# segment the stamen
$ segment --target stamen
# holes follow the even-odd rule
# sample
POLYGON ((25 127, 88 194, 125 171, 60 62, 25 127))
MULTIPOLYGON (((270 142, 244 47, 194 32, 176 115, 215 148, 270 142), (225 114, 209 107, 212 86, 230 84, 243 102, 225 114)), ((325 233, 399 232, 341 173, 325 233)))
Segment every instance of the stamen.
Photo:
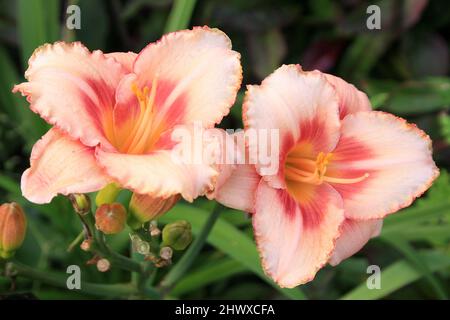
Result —
POLYGON ((333 183, 342 184, 351 184, 360 182, 364 180, 370 176, 368 175, 370 174, 366 173, 365 174, 359 177, 353 178, 339 178, 324 176, 323 179, 325 181, 333 183))
POLYGON ((146 86, 141 90, 137 87, 136 83, 132 83, 131 89, 136 96, 139 103, 141 112, 123 148, 126 152, 139 153, 143 151, 149 139, 148 139, 153 126, 152 124, 154 115, 154 105, 158 81, 158 76, 156 75, 152 81, 151 90, 146 86))
POLYGON ((326 175, 329 162, 332 157, 332 153, 326 153, 320 152, 315 161, 305 158, 299 158, 289 157, 286 159, 285 178, 288 180, 313 184, 319 185, 324 181, 332 183, 343 184, 350 184, 360 182, 367 178, 370 174, 366 173, 360 177, 350 178, 343 178, 331 177, 326 175), (308 166, 306 170, 302 170, 306 166, 308 166), (299 165, 302 169, 298 169, 299 165), (307 169, 312 169, 311 172, 307 169))

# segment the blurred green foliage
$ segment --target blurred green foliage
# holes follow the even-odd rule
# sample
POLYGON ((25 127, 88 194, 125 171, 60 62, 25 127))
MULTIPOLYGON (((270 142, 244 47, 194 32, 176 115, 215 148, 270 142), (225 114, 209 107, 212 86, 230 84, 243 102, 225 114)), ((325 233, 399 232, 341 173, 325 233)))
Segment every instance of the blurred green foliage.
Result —
MULTIPOLYGON (((56 280, 50 284, 18 277, 15 293, 45 299, 73 299, 109 296, 105 294, 91 294, 103 288, 86 285, 92 290, 70 291, 65 289, 66 267, 72 264, 82 265, 83 280, 99 284, 123 283, 130 280, 128 273, 114 268, 107 273, 99 273, 95 267, 84 265, 91 256, 80 250, 65 250, 79 233, 81 226, 67 199, 58 196, 50 205, 37 206, 28 202, 20 194, 20 175, 28 165, 30 149, 36 140, 48 129, 48 125, 28 109, 25 100, 11 93, 12 86, 22 80, 27 60, 35 48, 46 42, 80 40, 90 48, 106 51, 138 51, 167 32, 195 25, 207 25, 220 28, 232 39, 234 49, 241 53, 244 72, 244 84, 257 83, 283 63, 300 63, 305 70, 317 69, 339 75, 368 93, 374 108, 391 112, 416 123, 432 137, 434 144, 434 156, 441 170, 441 176, 428 193, 409 208, 387 218, 381 236, 372 240, 361 252, 334 268, 328 267, 321 270, 313 282, 296 289, 281 289, 263 274, 253 239, 250 220, 242 213, 231 210, 224 211, 207 239, 208 244, 185 277, 176 286, 169 296, 177 298, 227 298, 240 299, 269 298, 316 299, 417 299, 449 298, 450 293, 450 177, 448 173, 450 150, 450 93, 449 58, 450 2, 443 0, 374 1, 382 9, 382 30, 369 31, 366 27, 366 9, 373 1, 354 0, 305 0, 228 0, 173 1, 169 0, 91 1, 26 0, 12 1, 0 0, 0 202, 15 200, 25 206, 29 219, 29 228, 25 243, 17 255, 19 261, 38 270, 44 270, 56 280), (65 29, 66 9, 70 3, 81 7, 81 30, 72 31, 65 29), (382 290, 368 290, 366 267, 375 263, 382 268, 382 290)), ((191 223, 194 236, 198 233, 214 203, 200 198, 193 204, 180 203, 159 220, 162 225, 183 218, 191 223)), ((239 128, 244 86, 231 113, 221 125, 228 128, 239 128)), ((129 256, 129 239, 127 231, 108 238, 111 248, 129 256)), ((0 276, 0 293, 7 294, 11 280, 0 276)), ((161 279, 167 271, 161 270, 155 276, 155 280, 161 279)))

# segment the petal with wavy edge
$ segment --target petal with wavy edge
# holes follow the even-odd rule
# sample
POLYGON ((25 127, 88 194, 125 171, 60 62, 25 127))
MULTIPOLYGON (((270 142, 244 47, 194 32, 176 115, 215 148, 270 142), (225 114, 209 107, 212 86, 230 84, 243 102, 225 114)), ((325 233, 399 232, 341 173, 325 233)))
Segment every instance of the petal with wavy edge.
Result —
POLYGON ((332 183, 333 187, 340 193, 343 198, 347 218, 360 220, 381 218, 411 204, 414 200, 427 190, 438 175, 439 171, 432 158, 431 140, 422 130, 400 118, 383 112, 362 112, 349 115, 343 120, 341 138, 337 147, 333 152, 333 157, 331 163, 328 167, 327 175, 346 178, 360 177, 365 174, 369 174, 368 178, 360 182, 351 184, 344 184, 332 183))
POLYGON ((341 234, 338 239, 334 250, 329 262, 333 266, 339 265, 339 263, 353 255, 363 248, 363 247, 370 239, 379 235, 381 231, 383 222, 382 219, 359 221, 350 219, 346 219, 341 226, 341 234))
POLYGON ((322 184, 315 189, 316 195, 309 203, 300 205, 284 190, 271 188, 266 182, 261 181, 256 194, 255 212, 253 216, 253 224, 256 243, 261 256, 263 268, 268 275, 282 287, 294 287, 312 280, 319 269, 325 265, 329 259, 335 246, 335 242, 339 235, 339 228, 344 219, 341 197, 333 188, 326 184, 322 184))
POLYGON ((207 27, 195 27, 191 30, 183 30, 164 35, 159 41, 150 44, 139 53, 134 65, 134 72, 138 75, 140 84, 150 86, 155 78, 163 80, 168 91, 164 95, 164 100, 156 105, 159 122, 174 113, 171 109, 181 109, 175 113, 183 115, 182 119, 178 119, 177 123, 189 124, 195 121, 201 121, 203 126, 210 127, 218 123, 229 111, 234 102, 242 81, 242 69, 240 63, 240 54, 231 50, 231 41, 224 33, 217 29, 211 29, 207 27), (186 101, 181 107, 177 101, 181 95, 186 97, 186 101))
POLYGON ((112 124, 112 112, 115 102, 115 90, 125 71, 121 64, 111 58, 107 58, 101 51, 91 52, 79 42, 71 43, 58 42, 52 45, 47 44, 36 49, 29 61, 29 67, 25 73, 25 77, 28 81, 15 86, 13 91, 21 93, 26 96, 32 110, 37 113, 49 123, 58 127, 75 139, 79 139, 84 144, 88 146, 94 146, 100 143, 110 145, 105 136, 105 132, 109 131, 112 124))
POLYGON ((73 139, 56 128, 52 128, 34 145, 30 159, 31 166, 23 173, 21 181, 21 187, 23 196, 32 202, 37 203, 48 203, 58 194, 67 195, 71 193, 84 193, 96 191, 108 184, 111 180, 97 164, 94 155, 94 149, 90 147, 85 146, 78 141, 73 139))

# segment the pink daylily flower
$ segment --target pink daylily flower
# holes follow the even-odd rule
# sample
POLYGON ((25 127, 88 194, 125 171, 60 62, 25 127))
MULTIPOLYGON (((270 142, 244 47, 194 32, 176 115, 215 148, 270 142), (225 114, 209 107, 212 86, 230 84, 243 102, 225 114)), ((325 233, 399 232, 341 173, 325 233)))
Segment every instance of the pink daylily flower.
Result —
POLYGON ((24 76, 28 81, 15 86, 13 90, 27 97, 31 109, 54 127, 33 146, 30 162, 32 166, 23 173, 21 184, 23 195, 34 203, 47 203, 58 194, 83 193, 96 191, 113 182, 136 193, 136 205, 143 203, 146 208, 157 208, 158 212, 168 206, 160 201, 166 199, 172 205, 181 196, 190 201, 211 189, 217 171, 208 164, 189 164, 174 162, 170 152, 177 144, 171 137, 174 128, 200 122, 206 128, 211 128, 225 116, 233 104, 242 79, 242 72, 239 53, 231 50, 231 41, 222 31, 205 27, 197 27, 192 30, 179 31, 165 35, 162 39, 145 47, 140 53, 113 53, 105 54, 100 51, 91 52, 80 43, 63 43, 47 44, 37 49, 29 60, 29 67, 24 76))
MULTIPOLYGON (((335 265, 360 250, 369 239, 380 234, 383 217, 411 204, 413 200, 427 190, 439 173, 432 158, 430 138, 414 125, 388 113, 373 111, 366 95, 340 78, 317 71, 305 72, 297 65, 284 65, 264 80, 260 86, 248 86, 243 107, 244 129, 279 129, 280 143, 279 168, 277 174, 265 174, 262 165, 256 163, 231 166, 222 172, 213 195, 218 201, 228 206, 252 213, 252 219, 255 238, 265 272, 283 287, 292 287, 311 281, 319 269, 327 263, 335 265)), ((254 141, 248 140, 248 149, 256 148, 254 141)))

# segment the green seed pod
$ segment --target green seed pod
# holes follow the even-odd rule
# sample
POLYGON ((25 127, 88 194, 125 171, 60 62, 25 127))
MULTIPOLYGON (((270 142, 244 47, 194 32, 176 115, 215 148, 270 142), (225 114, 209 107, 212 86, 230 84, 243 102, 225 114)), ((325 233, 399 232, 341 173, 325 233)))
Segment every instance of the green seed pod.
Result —
POLYGON ((164 228, 162 232, 162 241, 163 239, 162 245, 171 247, 175 250, 183 250, 191 243, 192 239, 192 234, 191 227, 190 223, 184 220, 180 220, 173 223, 167 224, 164 228))

